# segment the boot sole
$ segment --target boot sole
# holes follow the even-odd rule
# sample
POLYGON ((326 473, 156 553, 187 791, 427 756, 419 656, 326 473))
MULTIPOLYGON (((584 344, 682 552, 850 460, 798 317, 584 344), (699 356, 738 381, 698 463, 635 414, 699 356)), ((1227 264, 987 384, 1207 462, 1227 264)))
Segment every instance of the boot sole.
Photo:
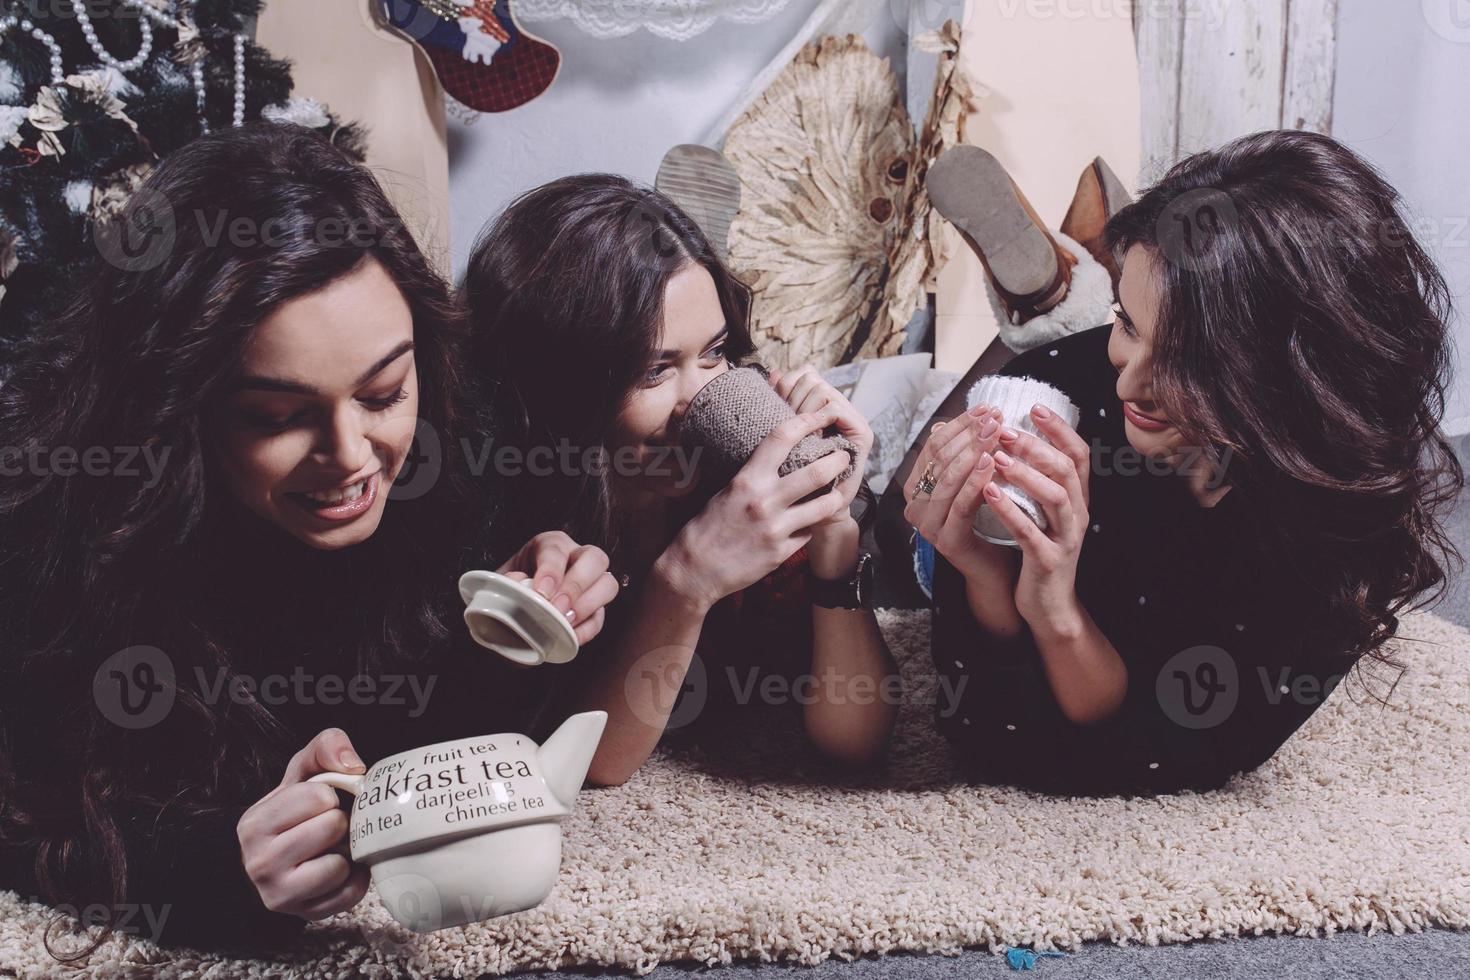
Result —
POLYGON ((1059 273, 1057 252, 1049 236, 1037 225, 1016 192, 1008 172, 992 154, 978 147, 965 145, 952 148, 930 167, 926 183, 931 201, 940 214, 956 226, 982 258, 998 287, 1015 297, 1033 296, 1056 285, 1059 273))

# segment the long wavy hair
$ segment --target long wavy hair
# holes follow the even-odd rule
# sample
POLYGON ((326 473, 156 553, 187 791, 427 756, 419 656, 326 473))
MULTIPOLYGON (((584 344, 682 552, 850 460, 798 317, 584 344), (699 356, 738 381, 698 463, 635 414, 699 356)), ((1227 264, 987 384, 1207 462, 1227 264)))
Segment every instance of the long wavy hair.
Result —
POLYGON ((1446 563, 1464 561, 1446 533, 1442 516, 1464 487, 1464 470, 1440 429, 1451 362, 1449 289, 1432 259, 1407 227, 1398 193, 1372 166, 1332 138, 1303 132, 1275 131, 1255 134, 1187 158, 1109 223, 1106 237, 1117 254, 1142 245, 1152 256, 1162 295, 1151 353, 1153 394, 1191 446, 1210 447, 1225 463, 1224 478, 1256 506, 1261 524, 1256 543, 1263 558, 1289 565, 1333 610, 1323 624, 1337 650, 1399 668, 1381 648, 1397 632, 1399 612, 1436 602, 1447 588, 1446 563))
MULTIPOLYGON (((751 291, 726 266, 697 224, 665 195, 615 175, 584 174, 553 181, 518 198, 485 230, 474 248, 460 292, 470 320, 472 360, 477 373, 499 381, 501 413, 518 412, 515 425, 505 418, 503 428, 523 448, 568 444, 580 451, 607 446, 615 420, 655 356, 661 332, 666 288, 673 275, 694 262, 711 274, 730 330, 725 356, 738 365, 755 351, 749 328, 751 291)), ((619 531, 609 472, 579 465, 580 472, 519 478, 509 488, 520 523, 564 528, 578 541, 599 545, 618 558, 619 531)))
POLYGON ((372 260, 382 263, 411 308, 421 393, 419 426, 433 429, 443 454, 440 477, 416 499, 392 499, 373 538, 333 558, 301 546, 302 561, 322 561, 301 603, 338 611, 328 633, 355 652, 362 671, 395 656, 409 657, 449 634, 452 602, 443 585, 461 551, 455 536, 489 523, 490 500, 482 486, 470 494, 458 450, 460 429, 486 424, 458 373, 464 322, 447 285, 428 263, 373 176, 321 137, 297 127, 262 123, 204 136, 162 161, 114 225, 99 231, 100 262, 77 302, 31 343, 0 390, 0 447, 149 447, 168 462, 155 474, 87 476, 0 469, 0 646, 0 840, 35 852, 35 880, 52 903, 123 902, 133 875, 119 827, 135 807, 186 823, 276 782, 288 752, 281 724, 263 704, 208 700, 184 680, 197 668, 229 673, 247 663, 252 651, 235 647, 206 596, 190 589, 211 575, 270 575, 281 570, 230 567, 221 540, 258 534, 237 525, 250 519, 218 481, 207 451, 209 413, 226 390, 255 328, 284 303, 319 290, 372 260), (92 696, 93 675, 110 655, 140 642, 165 648, 179 679, 168 721, 143 731, 124 731, 102 717, 92 696), (147 228, 167 239, 158 253, 117 251, 121 230, 147 228), (162 772, 156 761, 183 753, 187 770, 162 772), (351 616, 339 614, 355 592, 351 616))

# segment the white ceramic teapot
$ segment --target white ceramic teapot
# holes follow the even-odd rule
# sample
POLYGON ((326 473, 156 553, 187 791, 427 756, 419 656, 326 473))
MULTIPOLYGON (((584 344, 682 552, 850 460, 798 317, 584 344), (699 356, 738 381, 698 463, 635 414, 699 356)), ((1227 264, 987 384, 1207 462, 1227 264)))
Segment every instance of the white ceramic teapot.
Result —
POLYGON ((525 735, 503 734, 439 743, 381 759, 362 774, 325 773, 312 778, 354 795, 350 825, 351 859, 370 867, 374 884, 386 909, 399 923, 418 932, 431 932, 532 908, 545 899, 554 886, 561 859, 561 821, 570 815, 608 718, 604 711, 572 715, 541 747, 525 735))

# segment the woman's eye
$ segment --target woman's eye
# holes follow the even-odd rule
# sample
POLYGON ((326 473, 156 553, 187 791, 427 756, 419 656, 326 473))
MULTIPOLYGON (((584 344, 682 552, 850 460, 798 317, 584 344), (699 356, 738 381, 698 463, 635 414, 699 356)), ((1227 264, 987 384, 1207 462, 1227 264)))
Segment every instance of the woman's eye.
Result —
POLYGON ((706 355, 706 360, 717 361, 726 360, 727 343, 721 343, 710 349, 706 355))
POLYGON ((242 416, 253 427, 269 432, 282 432, 300 423, 305 417, 305 412, 298 412, 284 418, 247 412, 242 416))
POLYGON ((668 369, 668 365, 660 364, 649 369, 645 376, 644 382, 647 386, 659 383, 668 369))
POLYGON ((384 411, 404 401, 408 396, 407 386, 400 386, 397 390, 388 396, 381 398, 362 398, 362 402, 374 411, 384 411))

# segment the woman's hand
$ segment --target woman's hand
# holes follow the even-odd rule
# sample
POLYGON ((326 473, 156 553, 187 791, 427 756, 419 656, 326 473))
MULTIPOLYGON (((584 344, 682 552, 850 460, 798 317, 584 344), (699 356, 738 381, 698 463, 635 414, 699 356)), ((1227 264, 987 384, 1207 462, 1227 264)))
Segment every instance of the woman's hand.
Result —
POLYGON ((1031 416, 1044 439, 1005 426, 1000 433, 1001 450, 996 453, 997 477, 1025 491, 1042 507, 1049 527, 1043 532, 997 485, 986 486, 986 500, 1016 539, 1024 557, 1015 595, 1017 611, 1035 628, 1063 618, 1076 620, 1080 606, 1076 594, 1076 570, 1089 521, 1088 501, 1091 455, 1089 446, 1065 421, 1041 406, 1034 407, 1031 416))
POLYGON ((312 776, 325 772, 363 773, 365 768, 342 729, 324 730, 291 759, 280 785, 246 811, 236 826, 243 867, 267 909, 315 921, 353 908, 365 895, 370 877, 367 868, 353 865, 344 852, 350 818, 339 806, 336 791, 327 785, 307 782, 312 776))
POLYGON ((978 587, 988 590, 1014 589, 1016 569, 1012 550, 986 541, 974 533, 973 524, 995 470, 993 455, 999 446, 999 412, 987 405, 978 405, 952 421, 937 424, 921 451, 903 493, 909 501, 904 518, 968 580, 978 587), (915 495, 915 484, 929 471, 936 485, 932 493, 915 495))
POLYGON ((849 464, 847 453, 834 453, 783 477, 778 469, 801 439, 834 423, 835 414, 830 408, 784 421, 765 439, 727 487, 714 496, 702 511, 683 528, 658 561, 658 571, 678 594, 704 609, 763 578, 810 541, 815 527, 845 512, 849 503, 839 487, 804 503, 797 502, 831 484, 849 464))
POLYGON ((605 622, 605 608, 618 594, 619 584, 609 571, 610 557, 599 547, 588 545, 579 545, 562 531, 550 531, 535 536, 498 570, 501 574, 518 581, 534 583, 533 587, 567 617, 573 626, 579 644, 586 644, 598 635, 605 622))
MULTIPOLYGON (((840 434, 849 440, 858 450, 852 473, 838 488, 850 508, 861 487, 867 463, 874 441, 873 431, 867 421, 837 389, 822 378, 814 366, 806 365, 788 374, 773 371, 769 380, 777 392, 797 413, 810 414, 829 408, 834 414, 834 422, 840 434)), ((817 534, 821 535, 826 527, 841 524, 850 514, 850 510, 838 514, 818 527, 817 534)))

